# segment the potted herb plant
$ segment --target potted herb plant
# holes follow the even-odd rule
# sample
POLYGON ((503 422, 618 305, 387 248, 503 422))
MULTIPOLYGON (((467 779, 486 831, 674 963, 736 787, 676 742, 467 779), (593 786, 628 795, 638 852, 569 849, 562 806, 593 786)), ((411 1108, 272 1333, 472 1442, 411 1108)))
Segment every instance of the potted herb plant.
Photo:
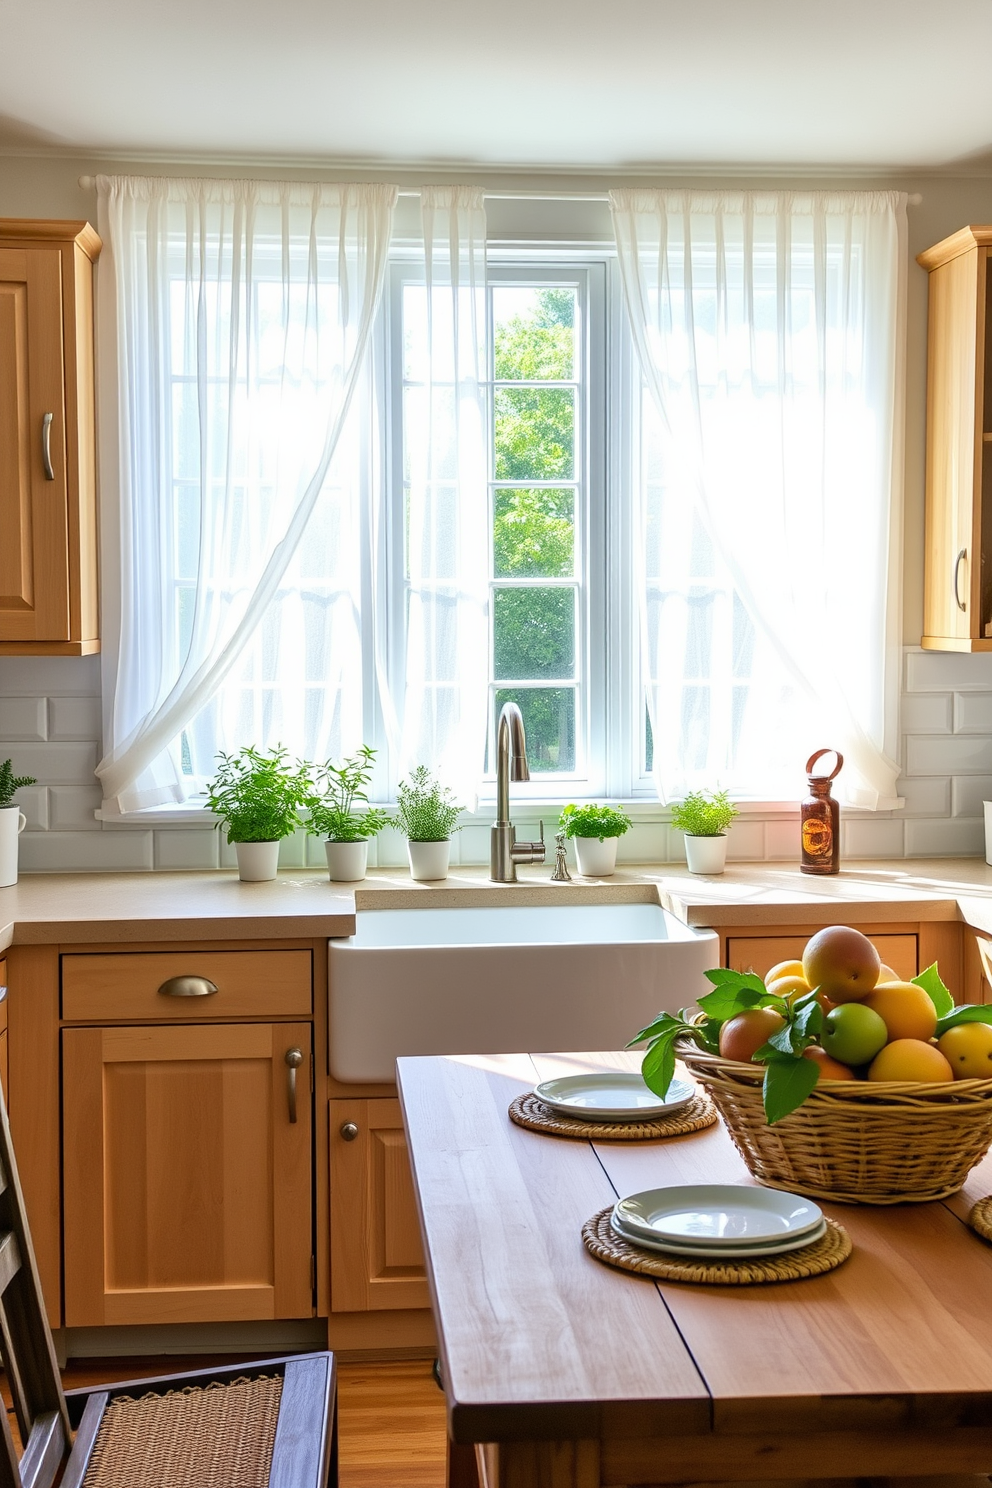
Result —
POLYGON ((235 845, 240 879, 250 882, 267 881, 276 877, 280 841, 289 836, 301 825, 300 812, 310 784, 307 766, 302 763, 290 764, 285 748, 277 747, 263 753, 251 746, 245 746, 236 754, 218 753, 220 763, 214 778, 208 785, 207 808, 221 818, 218 827, 227 826, 227 842, 235 845))
POLYGON ((559 827, 574 843, 579 875, 586 877, 603 877, 612 875, 615 871, 618 839, 630 829, 630 819, 623 807, 591 804, 583 805, 568 804, 562 811, 559 820, 559 827))
POLYGON ((672 806, 672 825, 683 832, 687 863, 690 872, 702 874, 719 874, 725 870, 727 842, 726 833, 737 812, 726 791, 689 791, 682 801, 672 806))
POLYGON ((419 766, 411 772, 409 779, 399 784, 397 795, 397 820, 407 836, 411 877, 417 881, 437 881, 447 877, 451 834, 461 828, 455 824, 462 807, 455 803, 454 793, 435 778, 426 766, 419 766))
POLYGON ((355 754, 335 764, 329 761, 315 771, 316 780, 304 800, 309 815, 306 826, 309 835, 324 837, 330 881, 335 882, 354 882, 366 877, 368 841, 382 830, 391 819, 385 810, 368 806, 367 788, 371 780, 376 751, 363 744, 355 754))
POLYGON ((15 790, 37 783, 33 777, 17 777, 13 775, 12 762, 9 758, 0 765, 0 887, 16 885, 18 874, 18 837, 26 825, 26 818, 12 800, 15 790))

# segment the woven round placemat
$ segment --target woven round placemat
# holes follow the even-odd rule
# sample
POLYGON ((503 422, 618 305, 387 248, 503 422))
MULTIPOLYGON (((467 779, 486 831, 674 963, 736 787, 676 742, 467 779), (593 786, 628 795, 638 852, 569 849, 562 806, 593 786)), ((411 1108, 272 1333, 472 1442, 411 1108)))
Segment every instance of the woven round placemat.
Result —
POLYGON ((670 1281, 738 1286, 793 1281, 826 1273, 840 1266, 852 1252, 852 1243, 846 1228, 828 1217, 826 1234, 808 1246, 782 1255, 752 1260, 739 1259, 716 1262, 703 1262, 646 1250, 624 1240, 611 1228, 611 1205, 594 1215, 583 1225, 582 1236, 585 1246, 597 1260, 620 1269, 670 1281))
POLYGON ((687 1134, 712 1126, 717 1120, 717 1111, 709 1097, 699 1091, 688 1106, 664 1119, 649 1121, 633 1121, 615 1122, 582 1120, 562 1115, 545 1104, 532 1092, 516 1097, 507 1112, 514 1123, 529 1130, 553 1136, 584 1139, 641 1141, 687 1134))
POLYGON ((970 1213, 968 1223, 985 1240, 992 1242, 992 1194, 976 1202, 970 1213))

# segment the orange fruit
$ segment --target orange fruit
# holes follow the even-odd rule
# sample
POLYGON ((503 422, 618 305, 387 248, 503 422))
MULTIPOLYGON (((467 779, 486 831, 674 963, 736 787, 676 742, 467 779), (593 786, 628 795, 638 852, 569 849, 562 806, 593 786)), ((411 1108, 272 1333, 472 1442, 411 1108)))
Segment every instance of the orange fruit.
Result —
POLYGON ((765 975, 763 979, 767 988, 773 982, 783 977, 794 976, 803 977, 803 966, 801 960, 786 960, 775 964, 765 975))
POLYGON ((955 1079, 977 1078, 982 1079, 992 1078, 992 1026, 985 1023, 967 1023, 957 1025, 947 1030, 938 1041, 937 1047, 950 1062, 955 1079))
POLYGON ((900 979, 897 973, 889 966, 885 963, 881 963, 879 971, 877 986, 884 983, 899 981, 900 979))
POLYGON ((719 1038, 719 1052, 722 1057, 732 1060, 750 1062, 754 1053, 775 1033, 784 1026, 784 1019, 776 1010, 768 1008, 754 1008, 741 1013, 730 1019, 721 1026, 719 1038))
POLYGON ((856 1079, 853 1069, 828 1055, 822 1047, 815 1045, 810 1045, 803 1052, 803 1057, 811 1060, 820 1066, 820 1080, 852 1080, 856 1079))
POLYGON ((914 1039, 897 1039, 884 1047, 873 1060, 868 1071, 868 1081, 894 1081, 941 1082, 953 1079, 953 1070, 946 1056, 933 1044, 914 1039))
POLYGON ((906 1039, 929 1041, 936 1031, 937 1015, 934 1005, 925 991, 916 985, 896 980, 885 984, 879 984, 863 1000, 864 1006, 871 1008, 881 1016, 887 1027, 890 1041, 906 1039))
POLYGON ((766 984, 768 992, 792 1002, 795 998, 803 996, 811 990, 809 985, 801 975, 786 975, 766 984))
POLYGON ((803 974, 811 987, 817 987, 834 1003, 858 1002, 873 989, 878 979, 880 959, 877 951, 868 938, 854 928, 846 926, 829 926, 819 931, 808 941, 803 954, 803 974))

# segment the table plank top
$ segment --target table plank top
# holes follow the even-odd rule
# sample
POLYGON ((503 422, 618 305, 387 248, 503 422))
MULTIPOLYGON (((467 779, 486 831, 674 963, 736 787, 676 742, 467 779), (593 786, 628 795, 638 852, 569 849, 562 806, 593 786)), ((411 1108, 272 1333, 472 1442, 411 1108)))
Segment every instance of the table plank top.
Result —
POLYGON ((663 1283, 614 1271, 591 1258, 581 1242, 581 1223, 598 1209, 635 1191, 684 1182, 753 1183, 722 1125, 684 1137, 653 1142, 583 1142, 546 1137, 514 1126, 505 1114, 511 1099, 541 1079, 589 1068, 638 1068, 636 1053, 400 1059, 398 1071, 449 1402, 449 1426, 454 1440, 753 1432, 772 1430, 935 1429, 988 1423, 992 1394, 992 1250, 962 1223, 973 1201, 992 1190, 992 1159, 975 1169, 963 1194, 945 1204, 878 1207, 823 1204, 824 1211, 847 1225, 856 1247, 848 1263, 826 1276, 782 1285, 733 1288, 663 1283))

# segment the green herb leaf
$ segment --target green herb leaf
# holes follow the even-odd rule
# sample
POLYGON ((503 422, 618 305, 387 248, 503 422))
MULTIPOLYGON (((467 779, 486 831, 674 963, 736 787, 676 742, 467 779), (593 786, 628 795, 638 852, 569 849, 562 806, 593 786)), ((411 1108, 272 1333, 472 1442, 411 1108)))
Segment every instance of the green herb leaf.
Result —
POLYGON ((763 988, 760 992, 753 988, 735 986, 728 984, 700 997, 697 1004, 709 1017, 721 1022, 725 1021, 743 1011, 756 1007, 766 1000, 768 995, 763 988))
MULTIPOLYGON (((796 1049, 796 1029, 793 1023, 787 1022, 784 1026, 771 1036, 764 1047, 785 1055, 793 1056, 802 1051, 796 1049)), ((773 1053, 769 1055, 774 1059, 773 1053)))
POLYGON ((937 964, 935 961, 932 965, 912 979, 912 983, 921 987, 927 994, 933 1003, 939 1019, 946 1016, 954 1006, 953 998, 939 975, 937 964))
POLYGON ((983 1023, 992 1024, 992 1004, 964 1005, 954 1007, 952 1011, 938 1020, 936 1032, 938 1037, 942 1036, 949 1028, 968 1023, 983 1023))
POLYGON ((643 1079, 650 1090, 661 1098, 665 1098, 674 1076, 675 1062, 674 1043, 678 1030, 674 1029, 659 1037, 651 1046, 643 1058, 641 1070, 643 1079))
POLYGON ((816 1086, 820 1073, 819 1066, 812 1060, 778 1053, 766 1063, 763 1085, 763 1101, 767 1122, 771 1125, 785 1117, 800 1106, 816 1086))
POLYGON ((682 1014, 675 1016, 667 1012, 662 1012, 655 1021, 640 1031, 628 1041, 625 1047, 630 1048, 648 1039, 654 1039, 663 1034, 674 1025, 681 1029, 688 1029, 690 1026, 682 1014))
POLYGON ((704 972, 705 976, 716 986, 732 985, 739 987, 747 987, 761 993, 765 992, 765 985, 761 978, 753 971, 743 972, 728 968, 716 968, 704 972))
POLYGON ((822 1007, 817 1000, 807 1001, 803 998, 803 1005, 793 1004, 793 1010, 795 1014, 794 1026, 800 1038, 804 1040, 804 1048, 807 1043, 816 1041, 822 1031, 824 1014, 822 1007))

